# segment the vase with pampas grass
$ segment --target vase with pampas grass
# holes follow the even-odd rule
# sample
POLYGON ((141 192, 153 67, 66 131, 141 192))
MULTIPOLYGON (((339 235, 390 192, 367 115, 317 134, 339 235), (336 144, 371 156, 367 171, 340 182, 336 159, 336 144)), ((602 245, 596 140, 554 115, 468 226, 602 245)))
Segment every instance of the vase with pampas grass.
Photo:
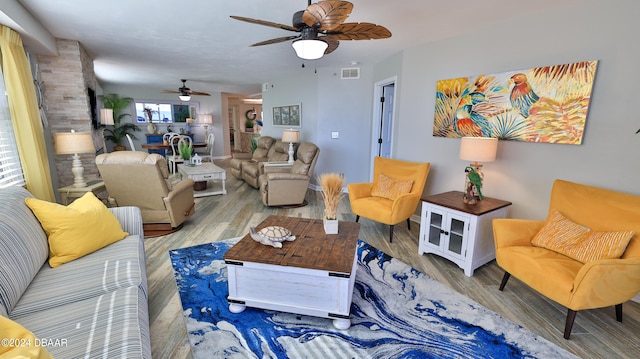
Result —
POLYGON ((325 207, 323 217, 324 228, 326 234, 338 234, 338 225, 337 212, 338 206, 344 194, 342 190, 343 188, 344 179, 338 173, 326 173, 328 174, 323 174, 319 177, 319 181, 321 188, 325 207))

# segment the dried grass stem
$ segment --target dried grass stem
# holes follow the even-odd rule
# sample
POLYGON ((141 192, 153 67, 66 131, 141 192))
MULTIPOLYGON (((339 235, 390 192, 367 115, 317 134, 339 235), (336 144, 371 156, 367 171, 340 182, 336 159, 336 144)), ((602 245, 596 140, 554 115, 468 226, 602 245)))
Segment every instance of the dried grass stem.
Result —
POLYGON ((325 206, 324 215, 326 219, 337 219, 337 208, 344 194, 342 191, 344 180, 338 173, 329 173, 323 174, 318 178, 322 189, 322 194, 325 206))

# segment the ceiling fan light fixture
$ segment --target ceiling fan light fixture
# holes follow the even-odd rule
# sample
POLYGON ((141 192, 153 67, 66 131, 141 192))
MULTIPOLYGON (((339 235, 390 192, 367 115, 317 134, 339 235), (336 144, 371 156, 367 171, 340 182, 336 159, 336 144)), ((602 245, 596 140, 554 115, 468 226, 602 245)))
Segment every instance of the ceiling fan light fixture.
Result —
POLYGON ((317 39, 301 39, 293 42, 292 45, 295 51, 297 56, 302 59, 309 60, 313 60, 321 58, 328 46, 327 42, 317 39))
POLYGON ((185 102, 190 101, 191 97, 192 96, 186 95, 180 95, 178 96, 180 100, 185 102))

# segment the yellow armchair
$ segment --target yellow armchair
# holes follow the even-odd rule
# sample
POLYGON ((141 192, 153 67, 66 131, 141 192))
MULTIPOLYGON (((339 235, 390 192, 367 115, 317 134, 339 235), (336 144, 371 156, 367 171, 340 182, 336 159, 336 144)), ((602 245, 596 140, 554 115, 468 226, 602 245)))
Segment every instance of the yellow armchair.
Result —
POLYGON ((348 194, 352 210, 356 217, 356 223, 361 216, 390 226, 390 242, 392 242, 394 225, 405 219, 410 230, 410 223, 409 219, 414 213, 419 203, 430 168, 430 163, 421 163, 404 161, 380 157, 375 157, 374 162, 374 183, 358 183, 348 184, 348 194), (380 196, 376 190, 379 184, 380 174, 397 181, 411 181, 410 191, 394 196, 380 196))
POLYGON ((577 311, 611 306, 615 306, 617 320, 622 322, 622 304, 635 296, 640 290, 640 196, 631 195, 556 179, 552 189, 549 214, 555 209, 571 221, 587 227, 594 231, 633 231, 634 234, 621 258, 596 260, 584 263, 580 262, 555 251, 532 245, 531 241, 544 225, 545 221, 514 219, 494 219, 493 226, 497 263, 506 271, 499 289, 503 290, 508 280, 512 275, 543 295, 568 308, 568 312, 565 325, 564 338, 569 339, 577 311))

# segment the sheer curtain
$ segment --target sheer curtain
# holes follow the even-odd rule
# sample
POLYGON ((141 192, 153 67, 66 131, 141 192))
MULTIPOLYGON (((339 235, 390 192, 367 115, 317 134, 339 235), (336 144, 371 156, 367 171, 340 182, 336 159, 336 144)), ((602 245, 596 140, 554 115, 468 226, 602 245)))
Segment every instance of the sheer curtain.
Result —
POLYGON ((2 72, 0 68, 0 188, 12 186, 20 186, 25 184, 16 143, 8 105, 4 83, 2 80, 2 72))
POLYGON ((55 200, 48 160, 43 127, 40 119, 33 79, 27 57, 23 47, 20 35, 10 28, 0 25, 0 46, 1 66, 7 94, 10 115, 16 139, 17 148, 27 189, 37 198, 54 202, 55 200))

